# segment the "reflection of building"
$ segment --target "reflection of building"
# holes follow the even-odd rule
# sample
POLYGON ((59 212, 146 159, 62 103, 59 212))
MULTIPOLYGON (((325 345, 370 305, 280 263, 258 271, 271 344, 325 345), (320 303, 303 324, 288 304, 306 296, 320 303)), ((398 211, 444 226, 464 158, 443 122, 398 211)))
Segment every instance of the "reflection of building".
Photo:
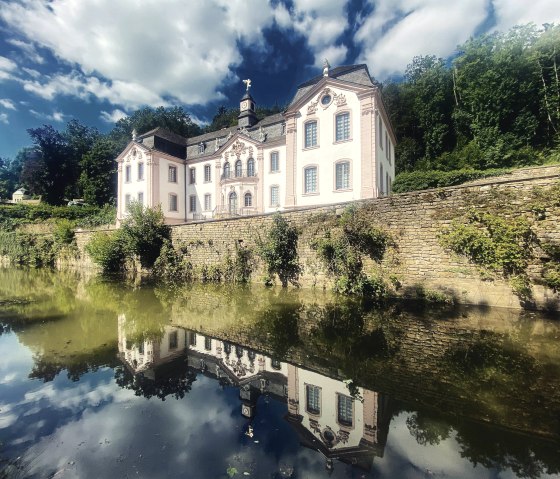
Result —
POLYGON ((250 82, 239 104, 240 108, 237 125, 190 138, 184 138, 162 128, 136 135, 118 157, 118 184, 117 217, 119 221, 125 217, 131 200, 149 207, 161 207, 167 223, 174 224, 215 218, 232 217, 373 198, 390 194, 395 173, 394 158, 395 137, 376 82, 371 77, 366 65, 343 66, 331 69, 327 63, 322 74, 301 84, 286 111, 257 120, 255 101, 249 92, 250 82))
POLYGON ((168 363, 173 360, 184 356, 186 332, 181 329, 168 326, 164 328, 163 336, 159 341, 139 335, 132 338, 126 334, 126 319, 124 313, 118 316, 118 345, 120 358, 133 374, 142 373, 148 377, 153 376, 155 369, 160 365, 168 363))
POLYGON ((119 318, 119 354, 133 374, 156 378, 159 370, 165 368, 166 374, 170 374, 169 365, 180 359, 181 364, 187 364, 191 371, 215 378, 222 384, 238 387, 242 415, 251 419, 257 414, 257 404, 260 396, 264 395, 286 403, 288 408, 286 419, 296 432, 302 445, 317 450, 325 456, 328 468, 332 467, 332 460, 336 459, 370 470, 374 456, 383 456, 391 414, 387 398, 376 392, 356 387, 350 392, 348 383, 292 364, 280 361, 246 347, 179 328, 166 327, 160 339, 127 341, 123 314, 119 318))
POLYGON ((346 382, 328 377, 293 365, 288 365, 288 419, 298 434, 303 445, 318 450, 328 459, 337 459, 369 469, 373 456, 383 456, 384 447, 386 442, 390 417, 388 402, 384 396, 375 392, 358 387, 352 396, 346 382))

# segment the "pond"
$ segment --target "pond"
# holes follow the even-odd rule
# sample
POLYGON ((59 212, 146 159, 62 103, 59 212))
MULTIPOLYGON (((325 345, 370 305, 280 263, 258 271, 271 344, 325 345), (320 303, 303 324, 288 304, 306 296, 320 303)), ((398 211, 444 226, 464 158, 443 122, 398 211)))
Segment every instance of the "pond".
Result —
POLYGON ((319 291, 267 289, 256 286, 192 285, 129 285, 93 277, 39 270, 0 269, 0 478, 111 478, 115 477, 270 478, 398 478, 453 477, 467 478, 560 477, 560 323, 542 314, 495 309, 436 307, 399 303, 381 307, 319 291))

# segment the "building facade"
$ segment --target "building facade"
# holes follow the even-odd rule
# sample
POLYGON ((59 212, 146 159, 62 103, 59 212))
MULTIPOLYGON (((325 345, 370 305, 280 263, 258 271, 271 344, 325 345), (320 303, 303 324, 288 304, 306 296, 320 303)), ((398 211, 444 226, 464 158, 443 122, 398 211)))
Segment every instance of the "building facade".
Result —
POLYGON ((396 140, 381 98, 380 90, 364 64, 331 69, 326 64, 322 75, 300 85, 288 108, 283 112, 257 121, 255 103, 249 91, 250 81, 246 81, 247 91, 241 99, 238 125, 191 138, 185 138, 160 128, 134 137, 118 158, 118 221, 124 219, 129 204, 134 200, 148 207, 161 207, 167 223, 171 224, 263 213, 352 201, 388 195, 395 175, 394 154, 396 140))

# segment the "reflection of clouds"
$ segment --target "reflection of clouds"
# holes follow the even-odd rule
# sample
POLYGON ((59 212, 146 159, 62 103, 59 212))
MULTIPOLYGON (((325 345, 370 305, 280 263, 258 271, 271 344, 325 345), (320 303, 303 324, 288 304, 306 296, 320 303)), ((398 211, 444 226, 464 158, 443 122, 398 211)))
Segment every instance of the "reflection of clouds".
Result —
POLYGON ((406 424, 406 420, 410 413, 401 413, 392 419, 383 461, 375 459, 374 466, 384 477, 424 477, 428 475, 436 477, 454 477, 480 479, 487 477, 495 477, 495 472, 487 470, 481 467, 476 467, 466 459, 461 457, 459 446, 454 438, 455 434, 451 434, 450 438, 443 440, 437 445, 420 445, 410 433, 406 424))

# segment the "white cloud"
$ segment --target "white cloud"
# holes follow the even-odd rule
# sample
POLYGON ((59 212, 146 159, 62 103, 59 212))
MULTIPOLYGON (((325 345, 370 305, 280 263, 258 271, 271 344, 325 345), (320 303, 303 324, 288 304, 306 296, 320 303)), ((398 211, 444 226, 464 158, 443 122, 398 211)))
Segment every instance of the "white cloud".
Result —
POLYGON ((544 23, 560 23, 560 9, 557 0, 533 0, 529 2, 526 0, 494 0, 493 2, 497 23, 497 30, 504 31, 515 25, 524 24, 532 22, 540 26, 544 23))
POLYGON ((38 71, 37 70, 25 67, 22 67, 22 70, 28 74, 30 76, 34 78, 37 78, 41 76, 41 73, 38 71))
POLYGON ((11 60, 5 57, 0 56, 0 81, 2 80, 9 79, 13 78, 12 72, 17 68, 17 64, 11 60))
MULTIPOLYGON (((452 2, 445 0, 369 0, 373 12, 363 20, 353 40, 362 48, 359 60, 368 63, 371 73, 382 79, 394 74, 402 74, 414 56, 432 54, 445 58, 450 56, 458 46, 473 36, 479 26, 489 17, 490 0, 456 0, 452 2)), ((560 22, 560 11, 557 0, 537 0, 530 2, 523 0, 493 0, 493 4, 497 30, 505 31, 517 24, 533 22, 539 25, 545 22, 560 22)))
POLYGON ((445 58, 452 54, 457 45, 468 39, 487 16, 488 0, 456 0, 452 2, 445 0, 377 0, 372 2, 374 10, 364 21, 356 33, 355 40, 362 47, 361 60, 368 64, 373 75, 383 79, 389 75, 403 73, 406 67, 412 60, 414 56, 432 54, 445 58))
POLYGON ((128 116, 125 112, 119 109, 116 109, 111 112, 101 111, 101 113, 100 118, 104 121, 108 123, 115 123, 124 118, 128 116))
POLYGON ((28 59, 35 63, 42 64, 45 62, 44 58, 36 51, 35 47, 32 43, 28 43, 20 40, 14 39, 10 39, 6 41, 12 45, 20 49, 28 59))
POLYGON ((7 109, 13 110, 17 110, 17 109, 13 101, 9 99, 0 99, 0 106, 1 106, 7 109))
POLYGON ((284 6, 280 4, 275 10, 275 19, 278 25, 283 28, 293 27, 297 32, 306 37, 307 42, 315 57, 315 66, 321 66, 326 55, 332 54, 334 57, 328 57, 329 62, 334 66, 345 61, 347 49, 344 45, 336 45, 337 40, 348 26, 347 16, 345 11, 347 0, 294 0, 294 5, 289 14, 284 6))
POLYGON ((52 114, 42 113, 32 109, 28 111, 34 116, 37 118, 42 119, 58 122, 63 122, 68 115, 62 113, 62 112, 54 110, 52 114))
POLYGON ((0 122, 5 124, 9 124, 9 122, 8 115, 5 113, 0 113, 0 122))
POLYGON ((154 0, 139 3, 135 0, 80 0, 54 0, 48 3, 41 0, 28 0, 3 4, 0 17, 14 30, 34 44, 49 49, 61 60, 73 66, 76 71, 69 75, 60 73, 54 75, 45 83, 27 83, 26 90, 41 94, 40 90, 47 89, 43 97, 67 94, 81 97, 93 95, 125 108, 132 108, 144 104, 152 105, 161 104, 164 99, 181 101, 186 104, 203 104, 211 100, 221 98, 220 88, 223 83, 235 80, 232 70, 242 61, 238 48, 238 41, 263 47, 262 30, 273 22, 273 8, 259 0, 210 0, 185 3, 181 0, 169 0, 164 3, 154 0))

